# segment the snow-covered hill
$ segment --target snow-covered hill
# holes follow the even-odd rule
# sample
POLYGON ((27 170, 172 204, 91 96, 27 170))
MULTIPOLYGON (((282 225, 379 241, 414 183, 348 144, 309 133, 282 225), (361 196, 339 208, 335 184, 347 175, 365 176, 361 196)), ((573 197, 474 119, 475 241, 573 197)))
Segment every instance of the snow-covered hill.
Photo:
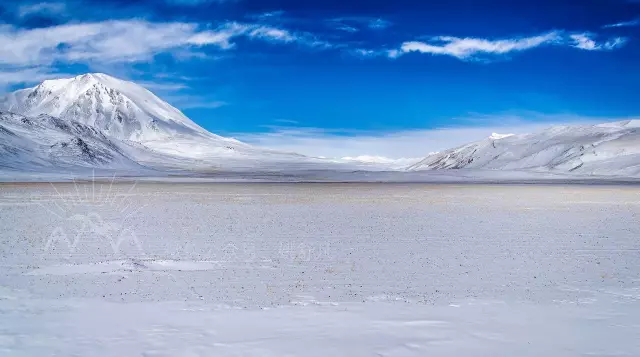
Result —
POLYGON ((86 74, 72 78, 65 79, 47 80, 35 87, 16 91, 6 96, 0 103, 0 107, 4 110, 28 116, 35 116, 45 114, 68 120, 74 120, 100 130, 106 135, 119 139, 139 141, 151 140, 169 137, 182 133, 192 133, 207 134, 207 132, 189 119, 185 115, 144 88, 132 82, 125 81, 103 74, 86 74))
POLYGON ((0 159, 0 165, 19 167, 21 162, 35 162, 44 166, 67 166, 75 163, 81 166, 113 165, 118 160, 153 168, 168 169, 206 170, 225 168, 255 168, 273 167, 279 164, 306 164, 322 161, 300 155, 258 148, 238 141, 213 134, 197 125, 176 108, 165 102, 146 89, 134 83, 98 73, 81 75, 73 78, 44 81, 38 86, 10 93, 0 100, 3 130, 0 134, 3 138, 2 150, 6 155, 0 159), (88 162, 82 155, 82 150, 74 154, 73 138, 81 139, 79 146, 93 145, 98 152, 88 162), (74 132, 79 127, 95 136, 95 144, 94 137, 74 132), (37 123, 34 127, 24 124, 28 122, 37 123))
POLYGON ((464 168, 471 169, 523 170, 547 171, 591 175, 612 175, 635 176, 640 175, 640 120, 629 120, 618 122, 585 126, 557 126, 531 134, 517 135, 501 135, 495 134, 483 140, 427 156, 416 164, 409 166, 407 170, 456 169, 464 168))

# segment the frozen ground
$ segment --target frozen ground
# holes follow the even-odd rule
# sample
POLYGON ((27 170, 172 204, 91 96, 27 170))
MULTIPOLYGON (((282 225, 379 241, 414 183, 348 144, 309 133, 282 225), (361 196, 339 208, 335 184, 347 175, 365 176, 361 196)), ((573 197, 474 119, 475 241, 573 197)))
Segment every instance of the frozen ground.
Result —
POLYGON ((81 184, 4 183, 0 187, 0 356, 397 356, 640 356, 640 187, 630 186, 361 184, 173 183, 89 183, 81 184))

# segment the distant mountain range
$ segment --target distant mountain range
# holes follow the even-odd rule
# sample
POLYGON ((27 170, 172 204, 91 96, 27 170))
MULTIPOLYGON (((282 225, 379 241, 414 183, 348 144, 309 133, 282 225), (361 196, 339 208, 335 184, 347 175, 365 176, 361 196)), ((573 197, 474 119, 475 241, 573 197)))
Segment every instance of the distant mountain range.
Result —
MULTIPOLYGON (((259 148, 211 133, 194 123, 181 112, 139 85, 103 74, 85 74, 72 78, 45 81, 36 87, 19 90, 0 99, 0 169, 39 172, 94 168, 140 171, 149 170, 182 170, 192 172, 214 172, 222 170, 271 171, 298 169, 323 170, 359 170, 380 169, 381 158, 366 156, 331 160, 259 148)), ((556 126, 533 134, 515 135, 494 134, 483 140, 429 155, 411 166, 399 166, 400 162, 381 162, 399 171, 462 169, 519 170, 588 175, 640 176, 640 120, 631 120, 590 126, 556 126)))
POLYGON ((466 169, 519 170, 543 171, 589 175, 640 176, 640 120, 629 120, 604 124, 584 126, 555 126, 532 134, 514 135, 501 135, 495 134, 486 139, 427 156, 422 160, 408 167, 407 170, 466 169))

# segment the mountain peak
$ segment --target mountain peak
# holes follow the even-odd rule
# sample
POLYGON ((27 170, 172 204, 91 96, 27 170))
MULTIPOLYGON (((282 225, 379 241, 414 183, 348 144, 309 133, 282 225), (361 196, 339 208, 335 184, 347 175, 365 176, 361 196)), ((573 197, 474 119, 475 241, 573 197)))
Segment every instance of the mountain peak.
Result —
POLYGON ((63 78, 46 80, 41 83, 35 87, 54 88, 58 88, 63 86, 67 86, 71 84, 82 85, 91 85, 96 83, 100 83, 104 84, 109 81, 124 81, 108 75, 101 73, 87 73, 68 78, 63 78))
POLYGON ((115 78, 102 73, 84 73, 86 74, 79 75, 73 78, 75 80, 81 80, 85 81, 94 80, 98 80, 101 78, 115 78))
POLYGON ((489 137, 489 139, 496 140, 497 140, 508 137, 515 135, 513 134, 506 134, 492 133, 489 137))
POLYGON ((114 77, 107 75, 103 73, 87 73, 74 77, 73 80, 87 82, 100 82, 112 80, 121 80, 114 77))
POLYGON ((160 139, 186 133, 204 135, 211 135, 188 118, 176 108, 163 101, 148 90, 132 82, 119 79, 103 73, 87 73, 70 78, 47 80, 35 87, 17 91, 6 96, 0 103, 0 109, 6 110, 29 116, 47 114, 66 119, 73 120, 96 127, 108 135, 120 139, 139 141, 160 139))

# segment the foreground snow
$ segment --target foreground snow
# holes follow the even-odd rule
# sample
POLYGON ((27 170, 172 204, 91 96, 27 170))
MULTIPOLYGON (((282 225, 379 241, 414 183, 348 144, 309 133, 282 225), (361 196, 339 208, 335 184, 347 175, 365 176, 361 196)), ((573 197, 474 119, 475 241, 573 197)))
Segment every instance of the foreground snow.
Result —
POLYGON ((105 182, 41 184, 0 184, 0 265, 0 355, 15 356, 76 355, 107 356, 507 356, 637 356, 640 352, 640 290, 639 199, 637 186, 353 184, 287 184, 135 183, 131 182, 105 182))
POLYGON ((6 297, 0 301, 2 316, 0 323, 0 352, 10 356, 46 356, 50 355, 105 356, 341 356, 555 356, 634 356, 640 351, 637 323, 640 313, 637 308, 590 302, 541 305, 494 302, 469 302, 438 306, 386 302, 331 304, 313 302, 306 306, 289 306, 257 310, 247 310, 218 306, 213 302, 183 302, 113 303, 96 300, 13 300, 6 297))

